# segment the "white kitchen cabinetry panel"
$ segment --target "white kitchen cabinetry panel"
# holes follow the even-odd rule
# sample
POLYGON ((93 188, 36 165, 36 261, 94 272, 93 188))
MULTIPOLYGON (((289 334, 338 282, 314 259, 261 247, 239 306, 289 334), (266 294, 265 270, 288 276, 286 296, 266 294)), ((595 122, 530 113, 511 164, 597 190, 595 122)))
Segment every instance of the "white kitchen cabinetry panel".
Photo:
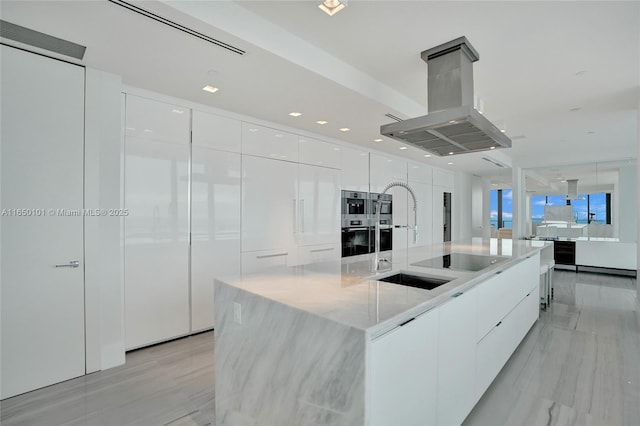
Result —
POLYGON ((432 221, 432 244, 441 244, 444 240, 444 212, 443 214, 444 196, 444 192, 451 192, 451 189, 433 185, 432 190, 432 221))
POLYGON ((370 378, 369 411, 369 425, 386 425, 431 425, 436 423, 437 361, 438 346, 434 344, 438 337, 438 310, 432 310, 397 328, 375 340, 371 344, 371 365, 368 372, 370 378), (399 349, 404 347, 411 347, 410 351, 399 349))
POLYGON ((192 140, 193 146, 215 149, 237 153, 241 153, 241 121, 195 110, 193 110, 192 123, 192 140))
POLYGON ((438 352, 438 366, 437 425, 460 425, 475 404, 476 342, 474 325, 477 310, 476 287, 444 303, 439 309, 439 327, 437 344, 438 352))
POLYGON ((298 171, 298 225, 297 233, 298 237, 298 244, 303 245, 328 244, 338 244, 340 239, 341 214, 340 172, 337 170, 300 164, 298 171))
POLYGON ((242 160, 243 177, 242 186, 242 252, 269 250, 277 250, 290 253, 297 250, 296 241, 298 226, 298 214, 297 183, 298 164, 289 162, 243 155, 242 160))
POLYGON ((477 341, 484 336, 515 306, 522 300, 533 286, 539 281, 539 253, 535 255, 524 260, 502 272, 497 272, 493 277, 488 279, 479 289, 478 296, 477 341))
POLYGON ((454 185, 454 176, 453 172, 436 168, 433 168, 433 185, 443 187, 452 190, 454 185))
POLYGON ((297 247, 290 247, 287 249, 280 249, 245 252, 241 254, 242 274, 248 274, 266 271, 273 268, 295 266, 297 263, 297 247))
POLYGON ((521 304, 523 309, 519 309, 517 330, 518 336, 518 343, 528 332, 534 323, 538 320, 540 311, 539 286, 537 283, 527 294, 521 304))
POLYGON ((299 153, 299 138, 297 135, 276 129, 257 125, 252 123, 242 122, 242 153, 252 155, 274 159, 297 162, 299 153))
POLYGON ((297 262, 299 265, 303 265, 321 262, 332 261, 337 261, 341 258, 340 244, 327 244, 308 246, 303 246, 299 248, 297 262))
POLYGON ((432 185, 433 181, 433 168, 430 166, 425 164, 408 162, 408 180, 412 182, 418 182, 427 184, 432 185))
POLYGON ((173 144, 127 137, 125 144, 125 207, 130 211, 125 220, 125 310, 126 348, 130 349, 169 339, 189 332, 188 234, 187 203, 189 146, 185 144, 173 144))
MULTIPOLYGON (((398 181, 407 182, 407 162, 404 160, 393 158, 371 153, 370 156, 370 191, 374 193, 380 193, 390 182, 398 181)), ((395 196, 393 201, 395 202, 395 196)))
MULTIPOLYGON (((432 244, 433 228, 432 230, 433 203, 432 196, 433 192, 430 184, 412 181, 409 181, 409 184, 413 189, 417 199, 418 243, 414 242, 414 234, 412 230, 408 230, 409 247, 422 246, 432 244)), ((408 223, 413 226, 413 210, 412 201, 409 196, 408 205, 408 223)))
POLYGON ((216 277, 236 276, 240 274, 240 243, 241 167, 240 154, 225 152, 193 146, 192 150, 191 245, 191 306, 192 332, 214 327, 214 301, 213 282, 216 277))
POLYGON ((131 137, 182 144, 188 144, 189 140, 190 118, 189 109, 179 106, 126 94, 126 136, 131 137))
POLYGON ((361 151, 345 147, 341 147, 342 159, 342 174, 341 172, 342 189, 354 191, 369 192, 369 153, 365 151, 361 151))
POLYGON ((338 169, 342 169, 342 159, 341 150, 342 148, 337 145, 316 139, 307 137, 300 137, 299 142, 299 162, 307 164, 338 169))

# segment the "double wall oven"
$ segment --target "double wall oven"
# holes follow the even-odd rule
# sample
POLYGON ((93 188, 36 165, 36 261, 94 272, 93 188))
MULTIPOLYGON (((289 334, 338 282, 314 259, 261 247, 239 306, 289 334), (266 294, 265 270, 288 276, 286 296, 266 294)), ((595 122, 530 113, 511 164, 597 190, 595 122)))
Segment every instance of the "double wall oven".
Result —
MULTIPOLYGON (((342 257, 371 253, 374 251, 376 201, 378 200, 378 194, 363 192, 342 190, 342 257)), ((380 248, 383 251, 392 249, 392 197, 389 193, 382 196, 381 214, 380 218, 381 228, 380 248)))

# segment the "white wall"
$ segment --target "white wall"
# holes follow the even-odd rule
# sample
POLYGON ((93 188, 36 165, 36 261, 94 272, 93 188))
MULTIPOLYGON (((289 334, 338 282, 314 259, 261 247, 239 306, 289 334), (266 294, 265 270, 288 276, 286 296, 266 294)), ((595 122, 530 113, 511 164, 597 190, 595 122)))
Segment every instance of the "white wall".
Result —
MULTIPOLYGON (((125 364, 124 342, 123 294, 121 233, 122 219, 116 216, 85 217, 85 290, 86 364, 87 373, 125 364)), ((87 68, 86 73, 85 116, 85 183, 84 196, 85 208, 118 209, 121 205, 121 128, 122 124, 121 103, 121 77, 87 68)))
POLYGON ((459 171, 454 172, 454 185, 452 197, 452 241, 471 238, 472 236, 472 182, 470 174, 459 171))
POLYGON ((637 242, 638 226, 637 193, 638 188, 636 166, 622 167, 619 172, 618 193, 617 191, 618 205, 619 235, 620 242, 637 242))

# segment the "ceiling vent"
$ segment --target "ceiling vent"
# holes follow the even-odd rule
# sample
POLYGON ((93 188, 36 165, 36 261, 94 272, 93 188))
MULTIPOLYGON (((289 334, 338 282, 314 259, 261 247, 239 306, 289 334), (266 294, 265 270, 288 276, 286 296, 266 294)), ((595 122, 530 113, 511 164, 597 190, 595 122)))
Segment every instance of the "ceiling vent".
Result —
POLYGON ((390 113, 386 113, 385 116, 398 122, 403 121, 402 119, 390 113))
POLYGON ((511 147, 511 140, 498 128, 474 108, 472 65, 480 56, 464 36, 459 38, 422 52, 421 57, 428 65, 428 115, 381 126, 380 133, 386 136, 409 144, 439 156, 468 153, 506 147, 511 147))
POLYGON ((0 37, 4 38, 59 54, 77 59, 82 61, 87 47, 43 33, 2 20, 0 20, 0 37))
POLYGON ((221 41, 199 32, 175 22, 128 2, 121 0, 107 0, 114 4, 125 8, 131 11, 173 28, 223 48, 239 55, 243 55, 247 52, 230 44, 221 41))
POLYGON ((487 157, 482 157, 482 159, 496 166, 501 168, 505 168, 505 165, 497 161, 487 157))

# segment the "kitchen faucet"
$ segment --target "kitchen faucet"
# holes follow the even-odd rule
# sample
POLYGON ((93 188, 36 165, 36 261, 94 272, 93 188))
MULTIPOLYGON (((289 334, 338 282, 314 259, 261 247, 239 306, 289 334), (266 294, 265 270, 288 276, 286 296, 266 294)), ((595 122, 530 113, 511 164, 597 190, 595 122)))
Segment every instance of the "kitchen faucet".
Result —
POLYGON ((413 200, 414 222, 414 243, 417 243, 418 239, 417 210, 417 202, 416 197, 411 187, 406 183, 398 181, 389 183, 379 195, 376 202, 375 225, 375 255, 373 268, 373 272, 378 272, 380 268, 380 262, 391 262, 386 258, 380 258, 380 219, 382 200, 382 195, 386 193, 390 189, 397 186, 405 188, 409 193, 413 200))

